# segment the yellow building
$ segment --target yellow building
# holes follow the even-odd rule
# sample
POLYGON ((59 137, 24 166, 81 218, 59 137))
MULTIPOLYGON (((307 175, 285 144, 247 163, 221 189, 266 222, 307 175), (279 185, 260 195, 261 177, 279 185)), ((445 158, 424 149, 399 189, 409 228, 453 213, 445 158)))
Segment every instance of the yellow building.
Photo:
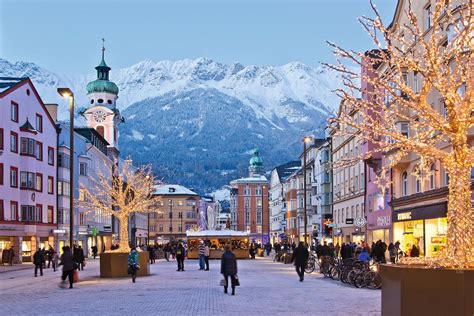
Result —
POLYGON ((151 243, 164 243, 175 240, 186 240, 186 231, 199 224, 199 208, 200 198, 198 194, 185 187, 178 185, 160 185, 156 187, 155 194, 161 198, 161 200, 156 212, 149 214, 149 239, 151 243))

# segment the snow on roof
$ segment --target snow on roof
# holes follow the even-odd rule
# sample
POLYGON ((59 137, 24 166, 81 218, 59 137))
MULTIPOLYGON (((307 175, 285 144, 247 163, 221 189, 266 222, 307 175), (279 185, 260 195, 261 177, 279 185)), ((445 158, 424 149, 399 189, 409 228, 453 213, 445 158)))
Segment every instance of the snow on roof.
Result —
POLYGON ((26 78, 7 77, 0 77, 0 93, 1 93, 15 86, 24 80, 28 79, 26 78))
POLYGON ((170 185, 166 184, 168 185, 159 185, 155 186, 155 194, 160 195, 187 195, 198 196, 198 194, 183 186, 179 185, 170 185))
POLYGON ((245 178, 242 178, 234 180, 231 181, 231 184, 243 183, 260 182, 268 182, 267 178, 266 177, 262 175, 258 175, 258 176, 249 177, 245 178))
POLYGON ((202 238, 209 237, 248 237, 249 235, 248 233, 239 231, 229 230, 205 230, 201 231, 187 231, 186 233, 187 237, 204 237, 202 238))

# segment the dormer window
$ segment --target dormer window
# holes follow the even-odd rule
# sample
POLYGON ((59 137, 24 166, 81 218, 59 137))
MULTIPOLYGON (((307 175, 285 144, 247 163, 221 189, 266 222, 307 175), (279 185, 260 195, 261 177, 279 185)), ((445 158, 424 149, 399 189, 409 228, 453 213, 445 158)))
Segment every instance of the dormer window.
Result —
POLYGON ((169 189, 169 193, 173 193, 177 190, 174 188, 170 187, 169 189))

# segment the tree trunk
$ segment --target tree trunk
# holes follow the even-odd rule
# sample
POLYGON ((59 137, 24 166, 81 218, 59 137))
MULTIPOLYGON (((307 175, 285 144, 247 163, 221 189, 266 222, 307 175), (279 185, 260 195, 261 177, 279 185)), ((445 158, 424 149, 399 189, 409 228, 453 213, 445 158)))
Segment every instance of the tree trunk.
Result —
POLYGON ((128 252, 130 249, 129 245, 128 228, 128 216, 116 216, 119 221, 120 230, 119 241, 119 249, 121 250, 125 250, 128 252))
POLYGON ((446 248, 444 255, 450 266, 465 267, 472 266, 474 252, 472 248, 474 243, 473 232, 473 215, 471 197, 471 180, 470 175, 471 167, 468 146, 453 147, 453 157, 454 163, 448 167, 449 175, 448 211, 447 220, 448 226, 446 248))

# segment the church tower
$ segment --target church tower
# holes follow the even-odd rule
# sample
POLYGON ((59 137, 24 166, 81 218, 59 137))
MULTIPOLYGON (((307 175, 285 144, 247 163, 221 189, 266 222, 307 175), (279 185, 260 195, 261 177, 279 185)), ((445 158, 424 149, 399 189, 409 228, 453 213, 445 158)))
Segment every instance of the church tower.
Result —
MULTIPOLYGON (((97 79, 88 83, 86 88, 89 101, 88 109, 83 113, 87 121, 87 126, 96 130, 108 143, 108 156, 113 159, 118 159, 119 151, 118 143, 119 135, 118 127, 124 120, 116 106, 116 102, 118 98, 119 89, 115 83, 109 80, 109 73, 111 69, 105 62, 105 48, 103 44, 102 51, 102 58, 100 64, 95 68, 97 71, 97 79)), ((106 41, 103 38, 103 43, 106 41)))
POLYGON ((249 164, 249 176, 251 177, 255 177, 260 176, 264 174, 263 163, 262 159, 259 154, 259 150, 258 149, 254 149, 252 158, 250 159, 249 164))

